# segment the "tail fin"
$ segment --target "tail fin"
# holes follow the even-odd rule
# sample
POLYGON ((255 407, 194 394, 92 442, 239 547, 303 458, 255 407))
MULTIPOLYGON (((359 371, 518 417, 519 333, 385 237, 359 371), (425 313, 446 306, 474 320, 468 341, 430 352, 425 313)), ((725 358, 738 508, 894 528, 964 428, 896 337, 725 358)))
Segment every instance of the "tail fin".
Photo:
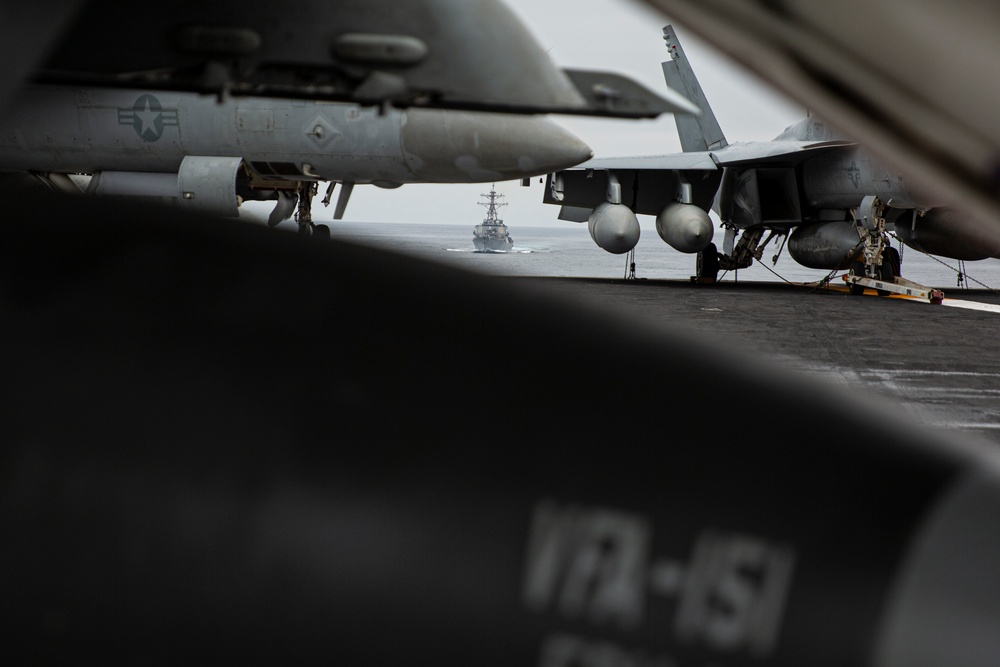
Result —
POLYGON ((663 33, 670 59, 661 64, 667 86, 679 92, 701 109, 701 115, 674 114, 674 116, 683 152, 714 150, 725 147, 728 143, 677 38, 673 27, 669 25, 663 28, 663 33))

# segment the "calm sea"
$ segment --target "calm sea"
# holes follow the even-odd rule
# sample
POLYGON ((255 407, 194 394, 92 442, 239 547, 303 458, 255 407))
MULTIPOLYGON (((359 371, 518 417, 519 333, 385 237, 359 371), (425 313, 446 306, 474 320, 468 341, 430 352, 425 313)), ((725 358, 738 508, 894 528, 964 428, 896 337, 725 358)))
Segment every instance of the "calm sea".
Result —
MULTIPOLYGON (((469 270, 498 275, 621 278, 626 274, 626 257, 606 253, 593 243, 585 225, 570 223, 557 227, 507 226, 515 244, 511 253, 474 253, 472 237, 473 225, 330 222, 332 236, 451 264, 469 270)), ((643 228, 635 256, 636 278, 685 280, 694 273, 695 257, 675 251, 663 242, 652 228, 643 228)), ((765 251, 763 261, 747 269, 725 275, 722 280, 778 281, 807 282, 820 280, 826 272, 801 267, 784 252, 775 265, 770 261, 777 247, 772 243, 765 251)), ((903 276, 917 283, 954 292, 957 287, 958 261, 949 259, 937 260, 912 249, 903 248, 903 276)), ((966 274, 972 279, 965 282, 970 287, 1000 289, 1000 259, 966 263, 966 274)))

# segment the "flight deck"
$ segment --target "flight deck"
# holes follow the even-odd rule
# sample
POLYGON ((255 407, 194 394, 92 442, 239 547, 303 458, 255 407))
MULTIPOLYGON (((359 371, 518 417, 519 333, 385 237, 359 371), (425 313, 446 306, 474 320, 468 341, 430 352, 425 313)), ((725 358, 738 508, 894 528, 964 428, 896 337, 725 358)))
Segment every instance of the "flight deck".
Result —
MULTIPOLYGON (((572 278, 516 278, 554 292, 627 313, 662 326, 690 330, 698 338, 718 340, 718 345, 773 361, 783 367, 831 382, 876 402, 885 401, 898 416, 951 431, 959 431, 1000 444, 1000 352, 994 344, 1000 320, 1000 292, 969 289, 947 291, 942 306, 907 298, 849 295, 843 286, 822 290, 781 283, 746 282, 699 285, 677 280, 619 280, 572 278)), ((773 419, 781 419, 781 406, 775 406, 773 419)), ((766 429, 768 416, 762 414, 761 429, 766 429)))

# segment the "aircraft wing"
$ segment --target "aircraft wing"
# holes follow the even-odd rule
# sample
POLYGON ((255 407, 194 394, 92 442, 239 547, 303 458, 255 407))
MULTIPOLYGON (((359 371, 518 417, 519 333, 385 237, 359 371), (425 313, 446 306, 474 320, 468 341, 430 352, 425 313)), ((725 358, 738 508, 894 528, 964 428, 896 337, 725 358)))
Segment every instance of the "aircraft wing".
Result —
POLYGON ((714 170, 720 167, 775 162, 788 163, 815 156, 818 152, 855 147, 855 143, 844 141, 805 142, 789 141, 773 142, 758 142, 736 143, 719 150, 686 152, 659 155, 604 158, 594 158, 573 168, 575 170, 586 169, 597 170, 714 170))
MULTIPOLYGON (((11 638, 6 652, 43 664, 119 655, 141 662, 309 662, 470 664, 718 664, 759 667, 809 663, 991 667, 998 663, 1000 478, 994 457, 846 397, 694 336, 421 259, 339 242, 329 244, 119 200, 57 198, 13 192, 0 233, 0 338, 9 350, 4 377, 15 391, 0 425, 4 549, 0 549, 0 617, 11 638), (502 332, 498 348, 525 373, 470 373, 468 360, 482 356, 482 332, 502 332), (506 428, 482 429, 484 396, 494 396, 530 437, 511 438, 506 428), (777 406, 782 412, 759 438, 753 428, 777 406), (593 417, 578 418, 579 397, 591 397, 593 417), (288 345, 289 330, 309 344, 288 345)), ((237 20, 256 11, 250 1, 226 5, 237 20)), ((710 178, 721 170, 667 171, 710 178)))
POLYGON ((758 165, 772 163, 793 164, 808 158, 815 157, 817 153, 846 148, 852 148, 856 145, 852 142, 840 141, 808 142, 786 141, 734 143, 721 150, 712 153, 720 166, 758 165))
POLYGON ((713 158, 712 151, 680 153, 646 156, 635 156, 592 159, 577 166, 574 170, 586 169, 594 170, 714 170, 719 167, 713 158))
POLYGON ((229 3, 205 3, 198 0, 175 0, 167 14, 156 8, 138 8, 130 0, 90 2, 66 31, 64 38, 35 71, 34 82, 61 85, 171 90, 218 95, 245 95, 359 103, 363 104, 518 113, 557 113, 614 117, 655 117, 663 113, 697 113, 697 107, 676 92, 657 93, 618 73, 558 68, 512 11, 498 0, 412 0, 402 12, 395 0, 345 0, 335 3, 303 2, 286 4, 277 13, 266 0, 245 0, 235 16, 229 3), (489 39, 468 37, 488 33, 489 39))
POLYGON ((571 169, 549 174, 543 199, 545 203, 562 206, 559 219, 581 222, 586 221, 591 209, 609 200, 609 188, 616 187, 622 199, 635 213, 657 215, 669 201, 686 201, 697 204, 707 211, 711 206, 723 174, 710 151, 656 156, 609 158, 591 160, 571 169))
POLYGON ((590 210, 607 200, 608 183, 613 178, 619 183, 622 199, 638 214, 657 215, 670 201, 683 201, 697 204, 705 210, 711 209, 721 176, 721 168, 745 165, 793 165, 820 152, 853 148, 855 143, 842 141, 807 142, 803 141, 734 143, 718 150, 685 152, 659 155, 592 159, 573 168, 550 175, 543 202, 563 206, 559 217, 564 220, 585 221, 590 210))

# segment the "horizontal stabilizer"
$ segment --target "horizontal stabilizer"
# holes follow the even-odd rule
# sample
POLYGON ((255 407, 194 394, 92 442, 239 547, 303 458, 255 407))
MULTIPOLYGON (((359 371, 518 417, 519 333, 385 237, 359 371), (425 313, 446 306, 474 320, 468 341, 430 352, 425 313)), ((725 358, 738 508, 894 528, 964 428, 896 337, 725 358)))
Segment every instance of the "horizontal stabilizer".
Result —
POLYGON ((577 89, 586 102, 586 107, 572 113, 600 116, 604 115, 618 117, 655 117, 665 113, 696 115, 700 113, 699 107, 680 93, 668 87, 663 96, 655 93, 632 79, 615 73, 600 71, 566 69, 564 72, 577 89))

